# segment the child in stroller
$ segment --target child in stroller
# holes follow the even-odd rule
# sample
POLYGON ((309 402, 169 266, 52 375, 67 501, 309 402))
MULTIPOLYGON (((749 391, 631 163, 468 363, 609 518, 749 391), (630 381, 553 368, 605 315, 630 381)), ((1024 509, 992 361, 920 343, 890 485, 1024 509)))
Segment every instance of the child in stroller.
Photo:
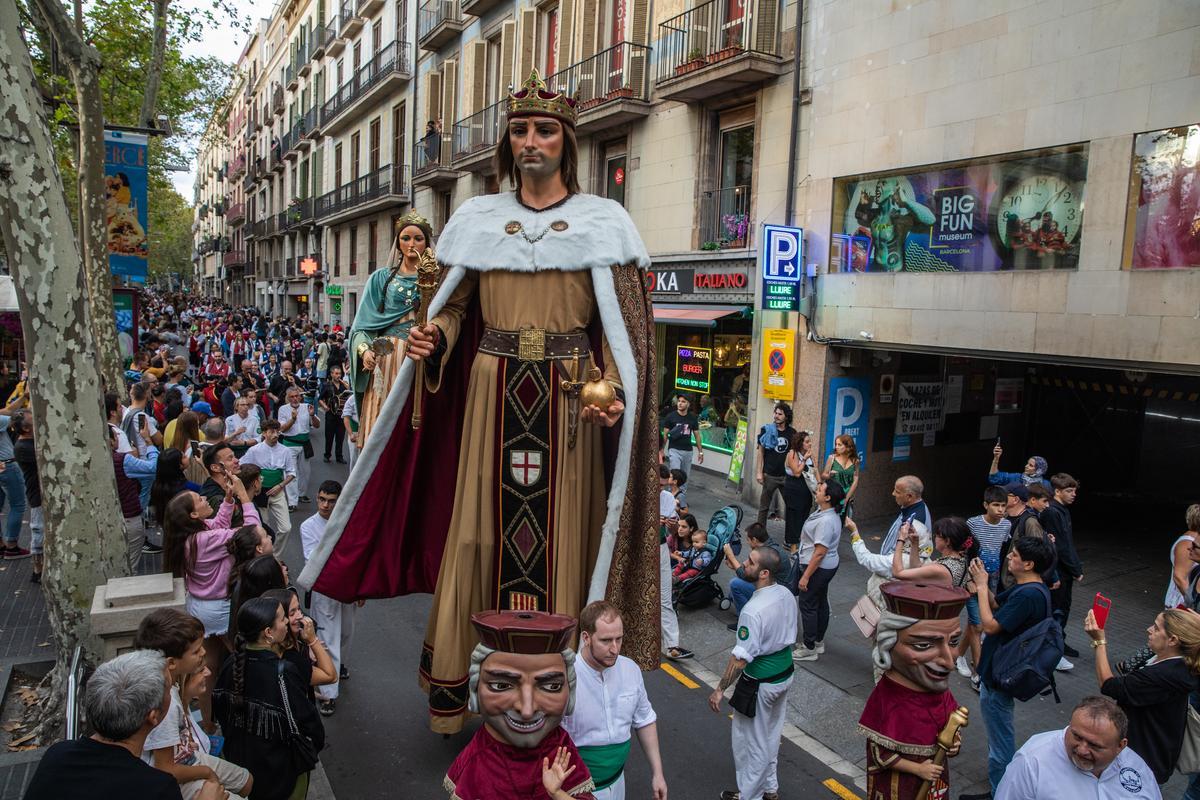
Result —
MULTIPOLYGON (((710 522, 705 538, 704 550, 711 558, 696 574, 676 582, 673 588, 672 601, 673 607, 681 603, 688 608, 705 608, 715 599, 719 600, 720 608, 724 610, 732 606, 732 602, 715 578, 723 559, 715 557, 723 549, 725 544, 729 544, 736 550, 740 550, 740 535, 739 530, 742 512, 739 506, 731 505, 717 511, 710 522)), ((680 519, 680 534, 684 532, 686 516, 680 519)), ((694 526, 694 517, 690 517, 694 526)))
POLYGON ((672 576, 675 584, 685 581, 697 576, 713 560, 714 554, 707 548, 708 542, 706 531, 696 529, 691 531, 691 547, 681 552, 677 563, 673 570, 672 576))

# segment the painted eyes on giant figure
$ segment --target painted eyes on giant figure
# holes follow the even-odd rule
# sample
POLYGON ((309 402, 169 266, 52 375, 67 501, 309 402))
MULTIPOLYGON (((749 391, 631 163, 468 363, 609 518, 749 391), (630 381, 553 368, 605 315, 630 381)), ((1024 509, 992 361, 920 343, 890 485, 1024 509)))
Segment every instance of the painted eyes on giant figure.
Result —
MULTIPOLYGON (((941 646, 939 641, 935 642, 930 640, 917 638, 906 642, 907 646, 916 651, 920 652, 924 652, 932 650, 941 646)), ((949 644, 951 648, 957 648, 961 641, 962 636, 961 632, 949 638, 949 644)))

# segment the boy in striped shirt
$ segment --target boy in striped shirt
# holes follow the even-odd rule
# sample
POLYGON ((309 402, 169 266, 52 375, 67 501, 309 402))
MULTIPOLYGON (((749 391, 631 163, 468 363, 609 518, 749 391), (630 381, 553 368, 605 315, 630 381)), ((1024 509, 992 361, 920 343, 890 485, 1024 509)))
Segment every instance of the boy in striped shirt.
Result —
MULTIPOLYGON (((994 594, 997 590, 1003 548, 1011 534, 1012 524, 1006 515, 1008 493, 1003 487, 990 485, 984 490, 983 503, 984 514, 968 518, 967 524, 980 549, 980 557, 988 574, 989 588, 994 594)), ((979 689, 979 676, 974 672, 979 660, 982 629, 977 603, 968 603, 968 619, 969 627, 960 646, 956 667, 960 674, 971 679, 973 688, 979 689), (972 660, 967 662, 966 653, 969 648, 972 660)))

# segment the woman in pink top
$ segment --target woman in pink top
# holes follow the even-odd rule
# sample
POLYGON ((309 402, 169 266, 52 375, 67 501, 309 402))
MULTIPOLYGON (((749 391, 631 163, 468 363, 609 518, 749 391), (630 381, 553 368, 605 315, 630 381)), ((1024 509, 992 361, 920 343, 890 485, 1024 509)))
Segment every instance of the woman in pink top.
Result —
MULTIPOLYGON (((226 495, 215 515, 210 500, 193 491, 182 492, 168 503, 164 517, 164 568, 184 580, 187 593, 186 612, 202 621, 205 629, 206 662, 214 675, 218 674, 222 662, 229 652, 225 637, 227 632, 230 601, 228 591, 229 576, 234 558, 227 545, 238 529, 231 525, 235 508, 240 505, 243 516, 242 525, 261 525, 258 513, 241 481, 235 476, 230 476, 226 487, 226 495)), ((207 731, 211 725, 210 704, 207 697, 200 700, 207 731)))

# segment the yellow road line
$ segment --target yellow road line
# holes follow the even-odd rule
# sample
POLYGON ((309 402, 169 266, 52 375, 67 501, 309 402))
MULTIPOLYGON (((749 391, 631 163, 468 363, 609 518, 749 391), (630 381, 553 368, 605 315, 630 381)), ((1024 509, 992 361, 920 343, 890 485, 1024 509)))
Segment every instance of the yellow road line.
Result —
POLYGON ((660 664, 661 668, 669 675, 689 689, 698 689, 700 685, 671 665, 665 662, 660 664))
POLYGON ((833 778, 823 780, 823 785, 842 800, 862 800, 862 798, 833 778))

